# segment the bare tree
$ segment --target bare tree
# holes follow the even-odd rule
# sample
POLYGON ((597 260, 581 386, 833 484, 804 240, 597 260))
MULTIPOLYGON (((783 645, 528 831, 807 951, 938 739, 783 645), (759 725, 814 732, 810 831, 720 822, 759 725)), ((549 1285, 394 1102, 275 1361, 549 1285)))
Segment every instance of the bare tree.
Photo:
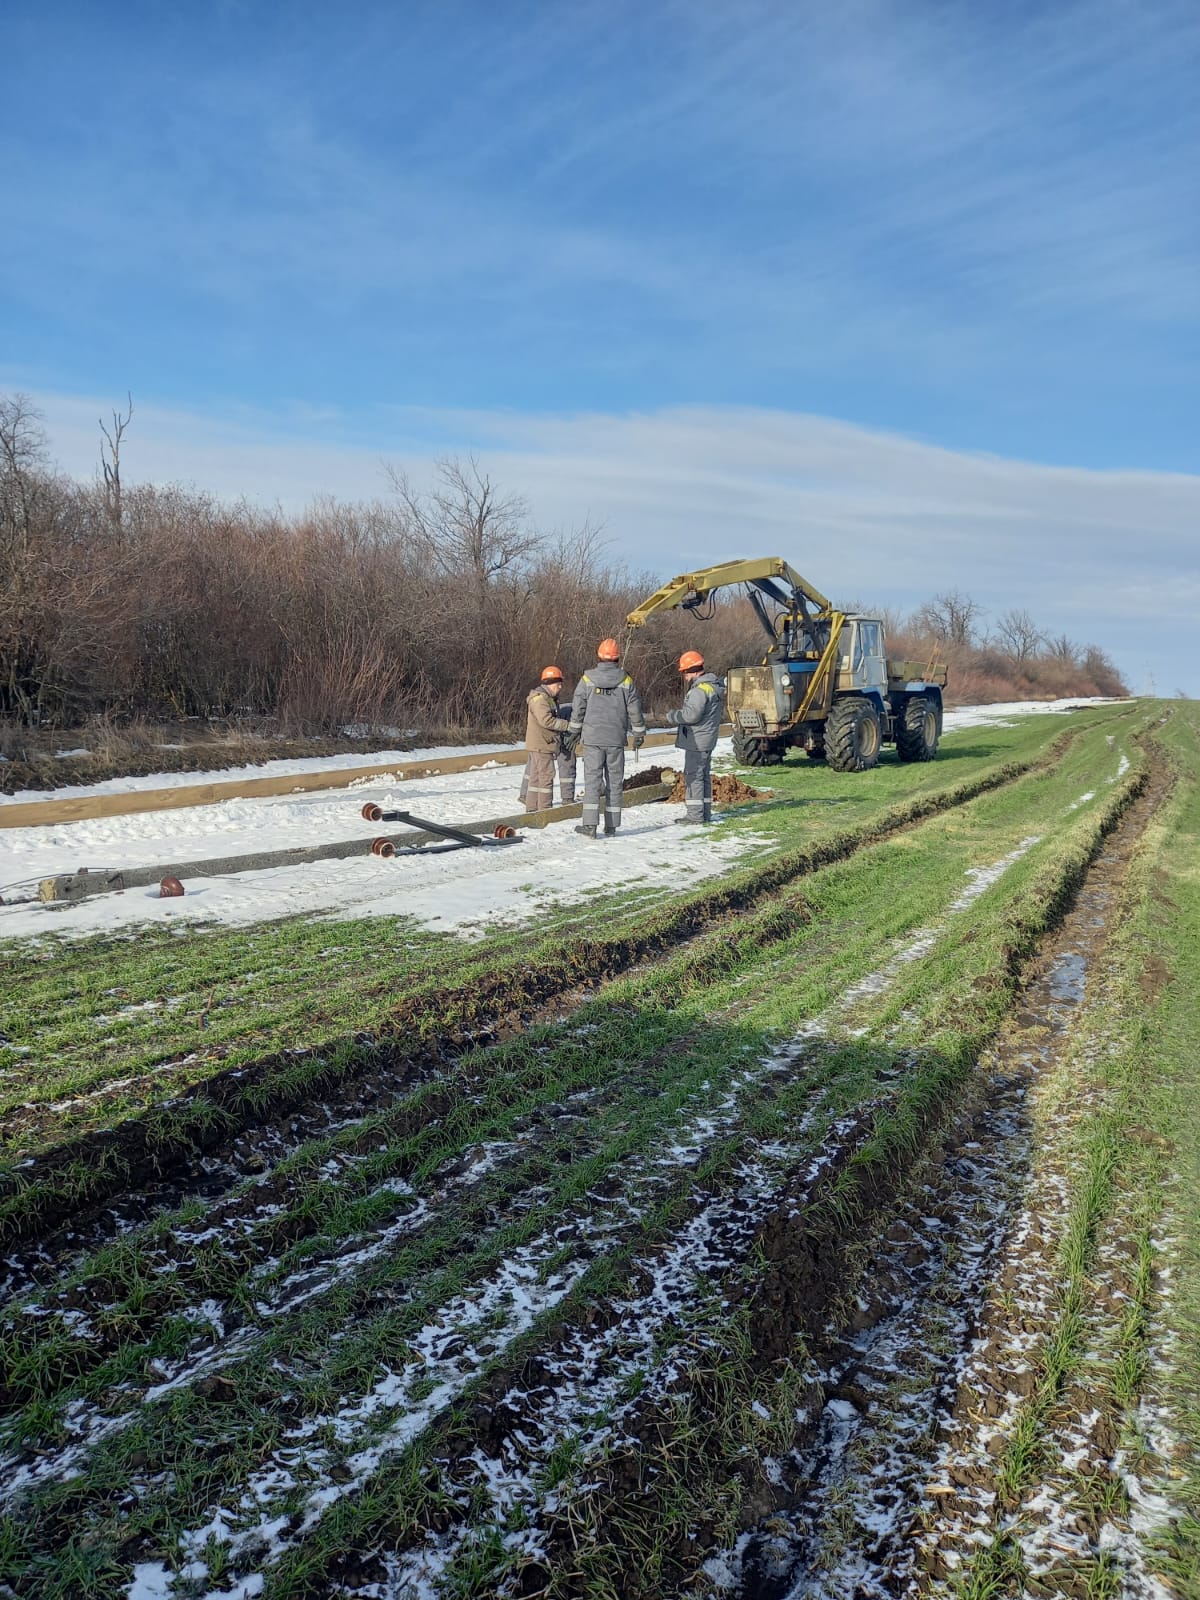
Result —
POLYGON ((1071 667, 1079 664, 1081 652, 1080 647, 1065 634, 1047 640, 1047 647, 1050 657, 1066 666, 1071 667))
POLYGON ((469 578, 481 594, 496 579, 509 574, 542 546, 542 538, 530 527, 528 504, 518 495, 500 496, 486 473, 482 472, 473 456, 465 467, 457 458, 442 459, 436 463, 437 486, 423 496, 415 490, 405 474, 389 466, 387 475, 408 519, 410 531, 435 570, 450 578, 469 578))
POLYGON ((1100 694, 1118 697, 1128 692, 1118 669, 1108 652, 1099 646, 1090 645, 1084 650, 1082 664, 1084 673, 1100 694))
POLYGON ((967 645, 972 643, 977 626, 986 612, 975 600, 959 591, 955 590, 937 594, 918 609, 915 619, 918 625, 943 642, 967 645))
POLYGON ((1014 663, 1022 665, 1035 656, 1043 641, 1043 635, 1027 610, 1012 608, 1002 614, 998 620, 995 631, 997 640, 1014 663))
POLYGON ((105 503, 110 522, 115 530, 119 531, 122 524, 122 498, 120 468, 120 452, 122 440, 132 416, 132 403, 131 394, 127 392, 128 411, 123 415, 115 409, 112 415, 113 424, 111 434, 102 418, 99 424, 104 442, 101 446, 101 459, 104 487, 105 503))
POLYGON ((40 414, 26 395, 18 394, 0 398, 0 540, 10 557, 15 557, 18 547, 23 548, 29 537, 34 511, 47 461, 47 443, 40 414))

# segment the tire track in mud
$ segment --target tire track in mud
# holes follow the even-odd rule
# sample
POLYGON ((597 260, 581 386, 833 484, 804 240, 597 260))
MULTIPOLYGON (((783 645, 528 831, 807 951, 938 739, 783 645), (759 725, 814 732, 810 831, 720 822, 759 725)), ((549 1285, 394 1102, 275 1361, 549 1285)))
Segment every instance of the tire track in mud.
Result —
MULTIPOLYGON (((531 1319, 554 1307, 590 1267, 640 1229, 645 1212, 666 1192, 691 1189, 691 1177, 723 1136, 734 1152, 739 1108, 744 1095, 787 1068, 791 1059, 783 1052, 745 1068, 716 1107, 703 1106, 649 1162, 587 1191, 587 1206, 572 1213, 553 1208, 554 1220, 516 1253, 501 1256, 489 1274, 441 1305, 402 1342, 415 1356, 399 1373, 391 1371, 367 1394, 342 1405, 334 1417, 312 1418, 285 1432, 285 1443, 271 1455, 270 1464, 252 1477, 242 1501, 243 1512, 259 1504, 269 1487, 277 1492, 299 1450, 309 1474, 336 1465, 337 1475, 318 1489, 317 1506, 342 1498, 329 1484, 359 1485, 381 1458, 422 1427, 481 1373, 488 1362, 528 1328, 531 1319), (297 1441, 334 1433, 341 1448, 332 1456, 297 1441), (400 1423, 373 1442, 378 1414, 403 1413, 400 1423), (486 1322, 488 1338, 476 1349, 462 1336, 486 1322), (441 1374, 430 1399, 424 1390, 441 1374)), ((56 1483, 75 1474, 89 1450, 127 1427, 137 1414, 121 1407, 114 1414, 71 1408, 72 1442, 26 1461, 5 1462, 3 1499, 11 1503, 41 1483, 56 1483)), ((140 1473, 144 1486, 154 1482, 155 1473, 146 1465, 140 1473)), ((253 1547, 257 1532, 244 1543, 253 1547)))
MULTIPOLYGON (((264 1335, 265 1325, 353 1278, 390 1250, 415 1243, 434 1229, 458 1228, 444 1248, 452 1254, 460 1239, 486 1231, 492 1216, 516 1217, 548 1191, 546 1180, 599 1154, 615 1120, 665 1091, 697 1035, 694 1027, 626 1063, 622 1071, 595 1082, 586 1070, 578 1074, 583 1085, 548 1104, 529 1089, 510 1138, 490 1138, 485 1126, 461 1153, 450 1154, 422 1184, 417 1173, 425 1164, 419 1142, 373 1186, 353 1192, 355 1169, 393 1142, 406 1139, 483 1096, 487 1066, 469 1084, 405 1114, 393 1125, 375 1126, 330 1160, 313 1162, 305 1173, 320 1193, 332 1179, 330 1209, 355 1200, 368 1207, 381 1200, 396 1218, 366 1219, 360 1227, 331 1238, 321 1232, 328 1213, 304 1206, 284 1215, 294 1173, 278 1173, 200 1218, 157 1231, 138 1251, 137 1279, 170 1283, 172 1298, 165 1303, 144 1299, 136 1310, 113 1288, 116 1271, 110 1252, 89 1277, 74 1276, 64 1285, 0 1318, 8 1358, 45 1337, 47 1317, 55 1317, 64 1336, 71 1339, 70 1366, 76 1381, 138 1338, 170 1346, 172 1331, 163 1316, 194 1321, 201 1349, 167 1360, 156 1357, 146 1397, 153 1399, 235 1357, 264 1335), (228 1285, 211 1285, 211 1261, 217 1255, 227 1270, 228 1285), (177 1303, 190 1282, 199 1302, 180 1313, 177 1303)), ((11 1378, 0 1389, 0 1405, 33 1400, 34 1390, 20 1391, 11 1378)), ((596 1030, 593 1024, 576 1031, 581 1066, 596 1030)))
POLYGON ((386 1037, 364 1035, 336 1044, 270 1055, 207 1079, 202 1086, 109 1129, 89 1133, 32 1158, 0 1181, 0 1232, 6 1234, 8 1293, 54 1269, 61 1256, 89 1251, 190 1198, 220 1199, 244 1178, 276 1164, 301 1145, 359 1119, 374 1107, 443 1073, 467 1050, 502 1042, 545 1016, 557 1021, 603 984, 688 945, 804 877, 869 846, 1060 762, 1079 732, 1061 734, 1039 759, 1010 764, 894 809, 875 821, 804 849, 785 851, 741 884, 720 886, 664 913, 638 932, 608 940, 573 939, 559 957, 401 1005, 386 1037))
MULTIPOLYGON (((1063 1215, 1069 1174, 1059 1165, 1031 1170, 1033 1139, 1028 1103, 1049 1077, 1078 1017, 1087 977, 1101 959, 1119 884, 1142 831, 1166 790, 1158 781, 1130 808, 1093 863, 1060 927, 1049 939, 1012 1020, 985 1055, 984 1070, 936 1161, 930 1162, 877 1246, 844 1330, 830 1324, 818 1355, 822 1368, 819 1409, 776 1470, 778 1494, 769 1516, 703 1568, 712 1591, 748 1600, 828 1600, 951 1592, 944 1583, 960 1571, 966 1554, 991 1539, 997 1508, 995 1444, 1005 1436, 1005 1419, 1034 1390, 1036 1343, 1047 1326, 1062 1279, 1053 1251, 1054 1215, 1063 1215)), ((1096 1411, 1082 1430, 1094 1449, 1108 1426, 1096 1411)))

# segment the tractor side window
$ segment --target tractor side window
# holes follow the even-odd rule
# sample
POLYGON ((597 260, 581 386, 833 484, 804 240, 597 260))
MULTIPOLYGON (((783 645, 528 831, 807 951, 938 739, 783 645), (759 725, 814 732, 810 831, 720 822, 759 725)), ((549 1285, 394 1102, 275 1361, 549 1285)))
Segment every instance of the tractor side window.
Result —
POLYGON ((841 670, 849 671, 853 670, 855 660, 861 648, 859 627, 856 623, 844 627, 839 641, 841 653, 841 670))
POLYGON ((868 657, 879 657, 882 653, 882 645, 880 637, 880 624, 876 622, 859 623, 859 632, 863 654, 868 657))

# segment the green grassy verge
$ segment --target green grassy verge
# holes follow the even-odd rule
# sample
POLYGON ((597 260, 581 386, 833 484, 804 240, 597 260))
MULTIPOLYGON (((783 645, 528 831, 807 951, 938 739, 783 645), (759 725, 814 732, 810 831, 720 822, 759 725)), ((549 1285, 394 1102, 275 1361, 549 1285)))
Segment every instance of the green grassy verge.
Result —
MULTIPOLYGON (((90 1281, 109 1285, 114 1296, 105 1311, 128 1338, 193 1295, 212 1293, 214 1277, 231 1293, 283 1239, 292 1243, 277 1266, 281 1274, 295 1267, 338 1218, 334 1238, 402 1209, 397 1195, 376 1192, 391 1179, 419 1181, 475 1143, 510 1136, 516 1121, 542 1101, 629 1076, 611 1072, 610 1057, 642 1061, 685 1040, 707 1009, 733 999, 743 1012, 753 1003, 777 1011, 764 1025, 786 1027, 879 963, 880 957, 905 930, 937 918, 982 852, 1006 851, 1040 815, 1056 813, 1083 780, 1076 768, 1089 760, 1086 745, 1052 770, 1040 771, 949 814, 938 814, 915 832, 870 848, 864 858, 835 863, 806 881, 805 891, 780 894, 733 926, 706 935, 651 972, 613 984, 576 1014, 569 1032, 547 1027, 489 1052, 477 1051, 392 1105, 331 1136, 309 1142, 283 1163, 266 1195, 256 1179, 241 1191, 258 1204, 279 1189, 288 1202, 279 1216, 189 1260, 171 1261, 172 1231, 194 1225, 193 1206, 97 1254, 67 1286, 74 1310, 90 1281), (641 1051, 627 1029, 666 1007, 675 1014, 669 1025, 652 1028, 641 1051), (780 969, 802 967, 774 1000, 780 969), (728 973, 736 988, 721 998, 713 990, 728 973), (349 1167, 333 1185, 327 1172, 329 1162, 349 1167), (892 887, 886 896, 875 890, 881 874, 892 887), (584 1051, 576 1029, 587 1031, 584 1051)), ((42 1355, 30 1371, 21 1353, 29 1344, 45 1352, 55 1325, 23 1317, 7 1319, 18 1345, 8 1353, 9 1392, 45 1395, 48 1372, 78 1370, 85 1348, 65 1331, 49 1370, 42 1355)), ((955 985, 970 986, 972 975, 942 943, 938 957, 906 968, 905 1009, 916 1005, 915 991, 951 971, 955 985)), ((159 1337, 172 1341, 178 1330, 163 1326, 159 1337)))

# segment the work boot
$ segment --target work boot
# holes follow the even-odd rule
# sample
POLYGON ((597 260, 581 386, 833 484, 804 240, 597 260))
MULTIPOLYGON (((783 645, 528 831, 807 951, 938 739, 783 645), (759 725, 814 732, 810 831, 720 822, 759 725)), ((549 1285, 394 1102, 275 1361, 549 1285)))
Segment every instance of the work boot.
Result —
POLYGON ((606 816, 604 824, 604 831, 605 835, 615 835, 618 830, 618 826, 611 818, 606 816))
POLYGON ((674 819, 675 825, 703 825, 705 818, 690 815, 686 815, 674 819))
POLYGON ((578 834, 582 835, 590 839, 595 840, 597 836, 597 829, 595 825, 580 824, 575 827, 574 831, 578 834))

